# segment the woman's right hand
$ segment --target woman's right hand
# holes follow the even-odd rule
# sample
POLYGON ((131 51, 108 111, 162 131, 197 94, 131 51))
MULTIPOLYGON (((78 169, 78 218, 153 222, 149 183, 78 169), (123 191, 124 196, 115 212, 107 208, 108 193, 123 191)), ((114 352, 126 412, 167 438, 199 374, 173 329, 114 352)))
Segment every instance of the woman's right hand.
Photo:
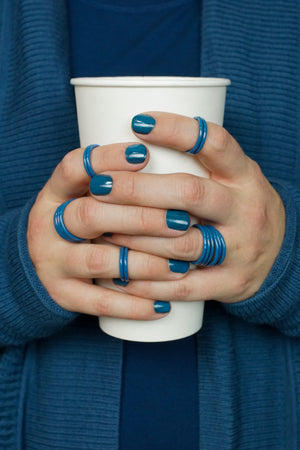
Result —
MULTIPOLYGON (((68 153, 58 165, 47 183, 38 195, 29 215, 27 237, 29 253, 40 280, 50 295, 57 304, 68 311, 89 314, 143 320, 152 320, 165 316, 159 312, 160 302, 134 296, 93 284, 93 279, 98 278, 110 279, 119 278, 119 247, 95 243, 91 241, 106 232, 121 233, 136 235, 146 233, 153 236, 175 237, 185 233, 168 227, 166 221, 166 210, 104 203, 88 196, 90 179, 85 170, 83 163, 83 149, 79 148, 68 153), (73 234, 86 240, 80 243, 72 243, 64 240, 56 232, 53 222, 54 213, 59 205, 72 198, 76 198, 64 210, 64 222, 67 228, 73 234)), ((91 155, 91 164, 97 174, 107 171, 139 171, 147 164, 149 157, 148 151, 144 148, 145 158, 143 162, 136 162, 136 143, 114 144, 95 148, 91 155)), ((154 280, 174 280, 183 277, 183 273, 173 272, 167 259, 134 251, 129 251, 128 260, 129 277, 133 279, 154 280)))

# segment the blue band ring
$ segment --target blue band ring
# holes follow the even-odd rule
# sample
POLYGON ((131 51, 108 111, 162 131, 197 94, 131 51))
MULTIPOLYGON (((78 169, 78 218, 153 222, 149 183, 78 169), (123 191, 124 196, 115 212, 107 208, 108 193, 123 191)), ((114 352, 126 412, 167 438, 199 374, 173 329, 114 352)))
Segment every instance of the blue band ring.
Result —
POLYGON ((56 209, 53 220, 54 220, 54 226, 56 231, 60 237, 67 241, 72 242, 81 242, 85 240, 86 239, 80 238, 78 237, 69 232, 64 223, 63 215, 66 207, 71 201, 75 200, 74 198, 63 203, 56 209))
POLYGON ((121 281, 124 282, 128 283, 129 282, 128 269, 128 250, 130 250, 126 247, 121 247, 120 250, 119 264, 120 276, 121 281))
POLYGON ((222 264, 225 258, 226 254, 226 244, 224 239, 221 233, 217 229, 210 225, 200 225, 196 224, 192 226, 201 231, 203 238, 203 242, 202 251, 200 256, 197 260, 192 262, 194 264, 200 266, 214 266, 222 264))
POLYGON ((189 153, 194 155, 198 154, 204 145, 207 135, 207 125, 206 121, 202 118, 198 116, 194 117, 198 122, 199 124, 199 128, 198 137, 196 143, 193 148, 187 151, 186 153, 189 153))
POLYGON ((86 171, 89 177, 93 178, 96 174, 92 167, 90 159, 91 153, 94 148, 100 146, 98 145, 93 144, 86 147, 83 154, 83 163, 86 171))

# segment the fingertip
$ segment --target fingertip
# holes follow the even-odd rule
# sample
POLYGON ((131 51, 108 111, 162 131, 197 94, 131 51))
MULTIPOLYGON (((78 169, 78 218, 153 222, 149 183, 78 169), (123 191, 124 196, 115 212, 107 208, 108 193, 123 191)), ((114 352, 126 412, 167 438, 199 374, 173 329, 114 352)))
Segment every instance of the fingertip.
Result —
POLYGON ((141 164, 145 162, 148 154, 147 147, 143 144, 133 144, 128 146, 125 150, 125 157, 128 163, 133 164, 141 164))
POLYGON ((133 116, 131 125, 134 132, 139 134, 146 135, 150 133, 153 129, 155 127, 156 121, 154 117, 152 115, 148 114, 138 114, 138 115, 133 116))
POLYGON ((153 306, 155 313, 160 314, 166 314, 170 312, 171 308, 171 306, 169 302, 165 301, 155 301, 153 305, 153 306))
POLYGON ((166 221, 168 228, 181 231, 185 231, 189 228, 190 224, 190 216, 188 212, 182 210, 178 210, 168 209, 166 213, 166 221))

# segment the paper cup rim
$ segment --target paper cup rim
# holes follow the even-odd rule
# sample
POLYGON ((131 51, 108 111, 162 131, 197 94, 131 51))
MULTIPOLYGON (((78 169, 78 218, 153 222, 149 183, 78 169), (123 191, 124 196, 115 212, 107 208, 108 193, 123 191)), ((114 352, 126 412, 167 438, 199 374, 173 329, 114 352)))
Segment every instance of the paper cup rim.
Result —
POLYGON ((231 81, 225 78, 192 77, 170 77, 148 76, 143 77, 141 76, 127 76, 125 77, 87 77, 71 78, 70 83, 75 86, 87 86, 110 87, 184 87, 222 87, 230 85, 231 81))

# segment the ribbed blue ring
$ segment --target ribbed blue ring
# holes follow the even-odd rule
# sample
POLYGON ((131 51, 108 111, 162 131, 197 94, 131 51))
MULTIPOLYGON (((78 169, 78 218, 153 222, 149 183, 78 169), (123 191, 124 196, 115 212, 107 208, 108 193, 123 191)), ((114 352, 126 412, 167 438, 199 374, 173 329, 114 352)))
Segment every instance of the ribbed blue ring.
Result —
POLYGON ((214 243, 214 252, 213 257, 209 263, 208 266, 218 265, 221 257, 222 251, 222 243, 220 237, 220 233, 214 227, 210 226, 210 232, 213 237, 214 243))
POLYGON ((83 154, 83 163, 86 171, 89 177, 93 178, 96 174, 92 167, 91 163, 90 158, 91 153, 94 148, 100 146, 98 145, 93 144, 86 147, 83 154))
POLYGON ((122 282, 129 282, 128 269, 128 250, 130 250, 126 247, 121 247, 120 249, 119 266, 120 274, 120 278, 122 282))
POLYGON ((214 255, 215 249, 215 243, 214 236, 211 229, 210 230, 210 226, 206 226, 205 228, 206 234, 207 232, 207 237, 209 249, 209 251, 207 259, 205 263, 206 266, 210 265, 214 255))
POLYGON ((56 231, 59 235, 61 237, 65 240, 71 242, 81 242, 85 240, 86 239, 80 238, 78 237, 69 232, 64 223, 63 216, 66 206, 72 201, 76 199, 71 199, 61 204, 56 210, 53 218, 56 231))
POLYGON ((217 230, 215 230, 219 233, 219 237, 221 241, 221 247, 222 245, 220 259, 216 265, 220 265, 224 261, 226 254, 226 244, 224 238, 221 233, 217 230))
POLYGON ((124 276, 123 261, 124 247, 121 247, 120 250, 119 261, 119 265, 120 277, 121 281, 124 281, 124 276))
POLYGON ((195 155, 199 153, 203 146, 205 142, 207 135, 207 125, 206 121, 202 118, 198 116, 193 117, 198 121, 199 125, 199 131, 197 140, 193 148, 187 151, 186 153, 189 153, 195 155))
POLYGON ((198 260, 192 262, 193 264, 201 266, 209 266, 220 265, 224 261, 226 254, 226 244, 224 239, 221 233, 214 227, 210 225, 200 225, 196 224, 192 226, 201 231, 203 238, 203 245, 202 252, 198 260))
POLYGON ((201 226, 201 230, 203 238, 203 246, 202 257, 202 261, 201 265, 206 266, 208 263, 210 259, 211 248, 211 244, 207 230, 205 226, 201 226))
POLYGON ((194 224, 193 227, 199 229, 201 232, 203 239, 202 253, 198 259, 194 261, 192 261, 193 264, 201 266, 201 265, 205 265, 202 263, 205 261, 207 252, 207 243, 205 231, 203 233, 203 226, 202 226, 198 224, 194 224))
POLYGON ((128 269, 128 248, 126 247, 124 247, 123 259, 123 263, 124 279, 123 281, 128 282, 129 282, 128 269))

